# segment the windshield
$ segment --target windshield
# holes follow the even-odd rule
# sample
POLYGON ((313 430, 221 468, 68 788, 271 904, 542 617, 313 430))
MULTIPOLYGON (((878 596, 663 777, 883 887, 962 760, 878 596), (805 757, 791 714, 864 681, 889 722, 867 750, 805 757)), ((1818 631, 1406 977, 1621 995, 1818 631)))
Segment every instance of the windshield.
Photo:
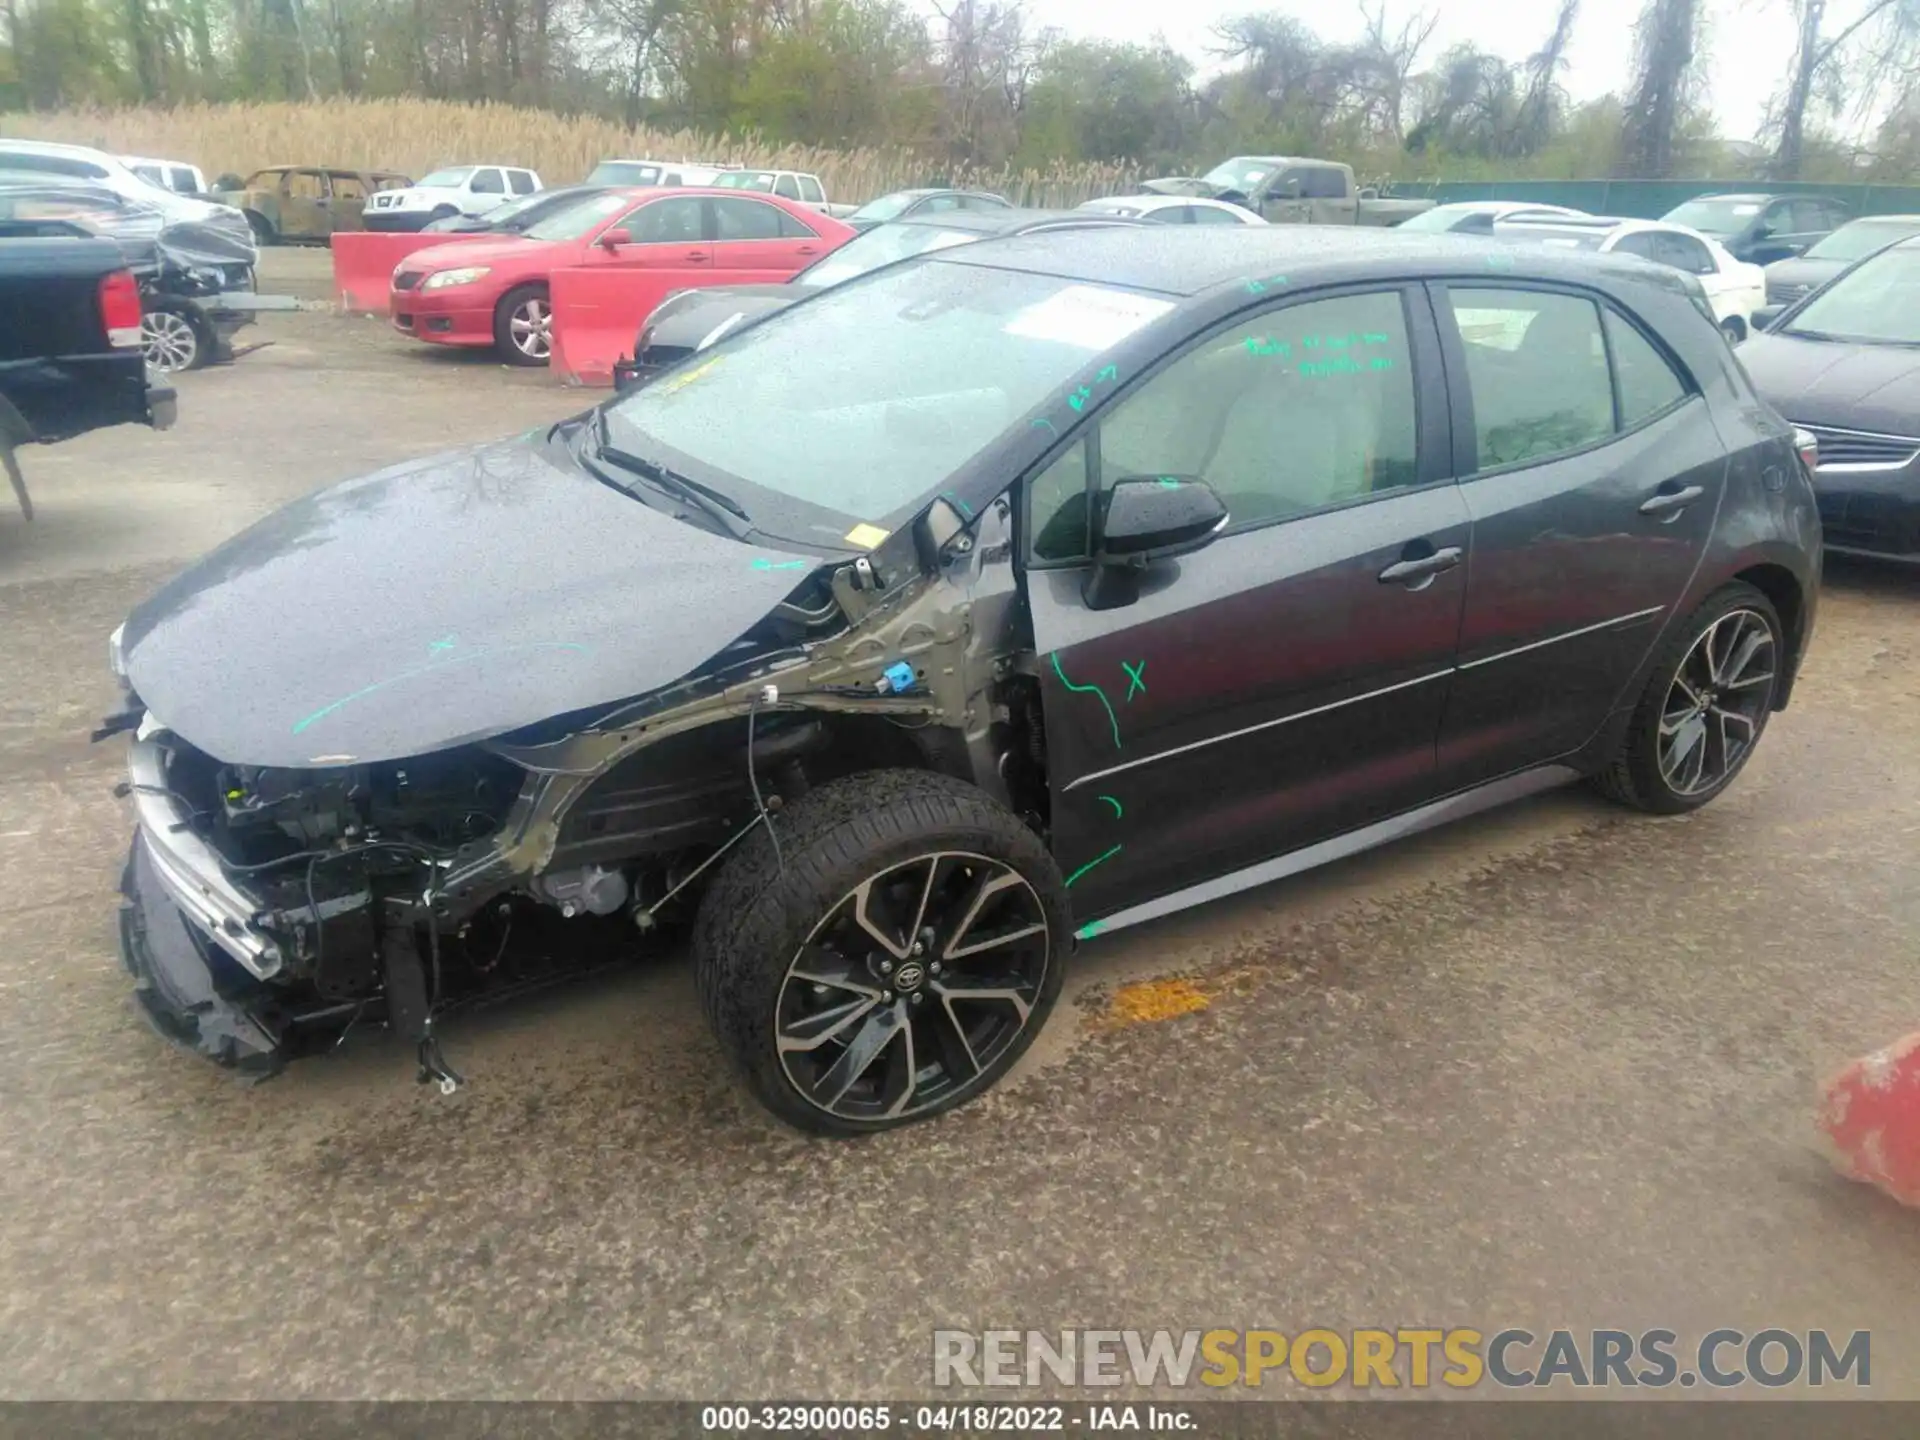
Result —
POLYGON ((609 193, 596 196, 580 204, 568 207, 526 228, 522 233, 527 238, 542 241, 560 241, 580 239, 596 226, 636 203, 631 197, 618 193, 609 193))
POLYGON ((1739 235, 1763 210, 1763 202, 1750 200, 1703 199, 1688 202, 1667 213, 1662 219, 1670 223, 1686 226, 1716 237, 1739 235))
POLYGON ((896 219, 921 196, 908 192, 897 192, 889 195, 884 195, 854 211, 848 218, 849 222, 861 220, 877 223, 896 219))
POLYGON ((1902 246, 1869 258, 1819 291, 1795 313, 1780 333, 1817 338, 1920 346, 1920 250, 1902 246))
POLYGON ((905 264, 829 291, 729 336, 701 358, 616 402, 607 412, 613 443, 628 451, 692 473, 730 494, 770 532, 829 546, 871 548, 890 525, 1036 408, 1061 398, 1065 383, 1128 335, 1172 308, 1165 298, 1026 272, 935 262, 905 264), (800 517, 783 526, 775 511, 800 517), (787 503, 765 503, 768 491, 787 503))
POLYGON ((1250 193, 1275 172, 1279 167, 1272 162, 1250 157, 1235 157, 1224 162, 1202 177, 1208 185, 1250 193))
POLYGON ((651 186, 659 183, 662 173, 662 167, 653 163, 622 161, 606 161, 598 164, 586 178, 587 184, 651 186))
POLYGON ((715 178, 714 185, 720 188, 735 188, 766 192, 773 190, 776 177, 775 172, 757 170, 726 171, 715 178))
POLYGON ((1871 221, 1863 220, 1850 223, 1836 230, 1808 249, 1803 258, 1847 262, 1863 258, 1895 241, 1920 232, 1920 220, 1898 221, 1871 221))
POLYGON ((905 258, 982 239, 977 233, 919 224, 882 225, 860 234, 794 277, 794 283, 814 288, 827 288, 905 258))
POLYGON ((467 165, 442 169, 431 172, 418 182, 419 187, 457 188, 464 184, 475 168, 467 165))

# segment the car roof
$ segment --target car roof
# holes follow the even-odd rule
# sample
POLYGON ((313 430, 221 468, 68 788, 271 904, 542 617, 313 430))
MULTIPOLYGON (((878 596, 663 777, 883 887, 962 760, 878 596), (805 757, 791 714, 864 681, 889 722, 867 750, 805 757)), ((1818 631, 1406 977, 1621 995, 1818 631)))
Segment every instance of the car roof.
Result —
POLYGON ((51 155, 69 155, 79 157, 103 157, 114 160, 119 159, 111 153, 92 147, 56 142, 8 138, 0 138, 0 149, 8 149, 26 153, 37 153, 51 155))
POLYGON ((1485 273, 1493 284, 1502 276, 1591 283, 1599 276, 1645 284, 1661 273, 1658 267, 1634 259, 1511 245, 1452 233, 1401 234, 1390 228, 1287 226, 1202 227, 1100 226, 1096 233, 1014 235, 987 243, 952 247, 927 257, 928 261, 1010 270, 1178 296, 1199 295, 1226 283, 1261 278, 1271 287, 1279 273, 1293 286, 1354 280, 1419 278, 1485 273))
POLYGON ((907 216, 887 224, 933 229, 974 232, 984 236, 1013 235, 1040 228, 1080 225, 1090 228, 1129 223, 1128 218, 1086 210, 1056 210, 1009 207, 992 211, 974 212, 946 212, 941 214, 907 216))

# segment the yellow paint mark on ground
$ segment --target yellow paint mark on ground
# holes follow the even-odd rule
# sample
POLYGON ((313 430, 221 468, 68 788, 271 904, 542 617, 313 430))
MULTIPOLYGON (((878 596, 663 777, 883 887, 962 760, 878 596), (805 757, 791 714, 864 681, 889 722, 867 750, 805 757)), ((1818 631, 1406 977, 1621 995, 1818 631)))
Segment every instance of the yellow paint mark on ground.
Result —
POLYGON ((1162 1021, 1207 1009, 1211 1003, 1210 996, 1191 979, 1175 977, 1137 982, 1123 986, 1116 991, 1105 1013, 1094 1021, 1099 1028, 1116 1029, 1137 1024, 1162 1021))

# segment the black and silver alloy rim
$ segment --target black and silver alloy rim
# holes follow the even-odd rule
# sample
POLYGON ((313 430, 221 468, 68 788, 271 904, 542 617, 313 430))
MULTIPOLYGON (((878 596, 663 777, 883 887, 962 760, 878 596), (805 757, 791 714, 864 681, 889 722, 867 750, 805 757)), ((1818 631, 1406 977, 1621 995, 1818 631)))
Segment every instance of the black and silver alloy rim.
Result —
POLYGON ((1757 737, 1772 698, 1776 650, 1772 628, 1763 615, 1741 608, 1719 618, 1697 639, 1673 678, 1662 713, 1658 754, 1661 777, 1676 795, 1693 796, 1718 788, 1741 765, 1757 737))
POLYGON ((183 317, 173 311, 160 310, 144 313, 141 323, 141 338, 147 361, 162 373, 172 373, 189 368, 196 357, 199 341, 192 325, 183 317))
POLYGON ((1039 895, 1020 873, 1003 862, 966 852, 936 852, 900 863, 863 880, 829 910, 791 960, 775 1006, 776 1045, 785 1076, 804 1099, 839 1119, 870 1122, 908 1118, 978 1084, 1025 1031, 1042 991, 1051 957, 1049 927, 1039 895))
POLYGON ((544 298, 530 297, 514 309, 509 318, 509 330, 512 343, 523 354, 530 358, 544 360, 550 357, 551 314, 549 304, 544 298))

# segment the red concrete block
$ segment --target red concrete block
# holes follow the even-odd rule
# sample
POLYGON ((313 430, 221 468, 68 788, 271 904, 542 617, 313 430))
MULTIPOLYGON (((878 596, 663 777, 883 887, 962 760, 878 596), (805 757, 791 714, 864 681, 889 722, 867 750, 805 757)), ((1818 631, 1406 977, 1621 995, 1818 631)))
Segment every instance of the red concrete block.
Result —
POLYGON ((646 269, 590 266, 555 268, 550 277, 552 343, 550 370, 568 383, 592 387, 611 387, 615 361, 632 355, 637 332, 648 315, 676 285, 672 276, 646 269))
POLYGON ((335 302, 348 311, 388 315, 392 273, 400 259, 431 246, 489 238, 482 234, 438 234, 367 232, 343 232, 330 236, 335 302))
POLYGON ((1920 1208, 1920 1031, 1847 1066, 1826 1085, 1820 1125, 1834 1147, 1834 1164, 1847 1177, 1872 1184, 1904 1204, 1920 1208))

